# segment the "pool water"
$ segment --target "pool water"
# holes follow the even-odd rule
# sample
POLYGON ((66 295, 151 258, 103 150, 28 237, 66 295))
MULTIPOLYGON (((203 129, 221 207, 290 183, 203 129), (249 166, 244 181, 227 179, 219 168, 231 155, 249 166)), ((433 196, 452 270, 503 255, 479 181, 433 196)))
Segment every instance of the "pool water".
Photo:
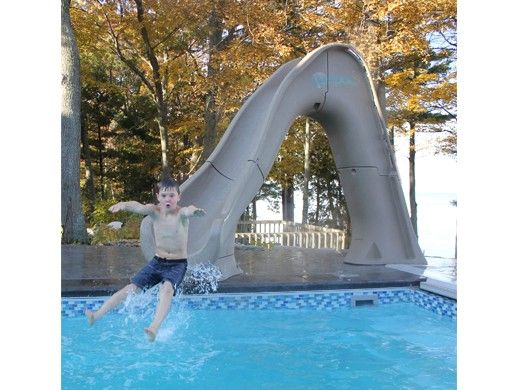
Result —
POLYGON ((345 307, 327 311, 309 309, 243 310, 206 310, 190 308, 177 298, 154 343, 148 342, 143 331, 153 316, 154 305, 126 304, 119 312, 107 315, 90 328, 83 317, 62 317, 62 389, 342 389, 456 389, 456 324, 454 320, 429 311, 412 303, 403 302, 355 308, 345 307))

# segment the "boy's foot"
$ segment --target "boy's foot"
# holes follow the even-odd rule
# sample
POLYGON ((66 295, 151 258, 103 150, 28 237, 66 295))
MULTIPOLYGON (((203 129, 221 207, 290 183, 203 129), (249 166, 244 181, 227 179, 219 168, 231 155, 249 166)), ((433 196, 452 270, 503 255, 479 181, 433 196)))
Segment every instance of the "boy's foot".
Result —
POLYGON ((96 319, 95 318, 94 312, 93 312, 90 310, 85 310, 85 314, 87 318, 89 326, 92 326, 94 323, 96 319))
POLYGON ((156 336, 156 331, 155 331, 150 327, 146 327, 148 328, 144 328, 144 330, 147 335, 150 342, 153 342, 155 340, 156 336))

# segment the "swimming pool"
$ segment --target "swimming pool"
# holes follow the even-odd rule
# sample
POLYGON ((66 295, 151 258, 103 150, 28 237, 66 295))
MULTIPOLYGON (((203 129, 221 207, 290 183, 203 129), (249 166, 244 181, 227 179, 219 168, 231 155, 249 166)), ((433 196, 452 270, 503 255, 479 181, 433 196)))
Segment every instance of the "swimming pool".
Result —
POLYGON ((171 312, 161 328, 155 343, 148 343, 143 331, 153 315, 155 298, 153 291, 133 297, 116 313, 108 315, 89 329, 82 314, 85 306, 97 308, 103 299, 66 298, 62 300, 62 389, 209 389, 350 389, 451 389, 456 387, 456 302, 420 290, 395 288, 390 289, 346 290, 314 292, 237 294, 213 294, 201 296, 182 296, 175 300, 171 312), (378 305, 351 308, 352 296, 376 295, 378 305))

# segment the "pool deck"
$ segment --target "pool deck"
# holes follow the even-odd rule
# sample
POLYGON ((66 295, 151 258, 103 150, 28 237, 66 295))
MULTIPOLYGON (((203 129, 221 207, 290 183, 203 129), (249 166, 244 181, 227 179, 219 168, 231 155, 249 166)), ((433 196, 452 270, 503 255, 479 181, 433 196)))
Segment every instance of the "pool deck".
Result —
MULTIPOLYGON (((419 286, 433 276, 431 272, 456 284, 456 269, 451 261, 432 265, 429 260, 427 266, 372 266, 344 264, 342 254, 333 250, 317 249, 308 249, 278 246, 268 250, 256 247, 238 246, 235 250, 235 257, 239 266, 243 273, 219 282, 217 292, 221 293, 242 292, 261 292, 319 290, 340 289, 419 286)), ((108 246, 62 245, 61 252, 61 263, 62 297, 83 296, 105 296, 113 293, 128 283, 130 278, 146 263, 138 246, 108 246)))

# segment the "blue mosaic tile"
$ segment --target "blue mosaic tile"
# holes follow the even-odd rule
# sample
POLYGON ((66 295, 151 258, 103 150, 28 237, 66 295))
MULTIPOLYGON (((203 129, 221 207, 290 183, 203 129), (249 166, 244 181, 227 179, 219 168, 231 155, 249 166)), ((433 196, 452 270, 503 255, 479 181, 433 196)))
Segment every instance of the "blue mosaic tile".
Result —
MULTIPOLYGON (((178 299, 189 308, 196 310, 257 310, 290 309, 295 310, 304 308, 329 311, 350 307, 353 295, 376 295, 380 304, 390 304, 398 302, 409 302, 433 312, 456 320, 456 301, 433 294, 425 291, 413 289, 397 289, 384 289, 342 290, 332 292, 290 293, 277 294, 273 293, 243 294, 230 294, 197 296, 189 295, 182 296, 178 299)), ((97 298, 63 298, 61 312, 64 317, 80 316, 84 314, 85 309, 97 310, 102 304, 105 299, 97 298)))
POLYGON ((443 297, 432 293, 420 290, 413 290, 413 293, 410 298, 410 301, 415 304, 432 312, 454 319, 456 319, 457 312, 457 308, 456 301, 452 299, 443 297))

